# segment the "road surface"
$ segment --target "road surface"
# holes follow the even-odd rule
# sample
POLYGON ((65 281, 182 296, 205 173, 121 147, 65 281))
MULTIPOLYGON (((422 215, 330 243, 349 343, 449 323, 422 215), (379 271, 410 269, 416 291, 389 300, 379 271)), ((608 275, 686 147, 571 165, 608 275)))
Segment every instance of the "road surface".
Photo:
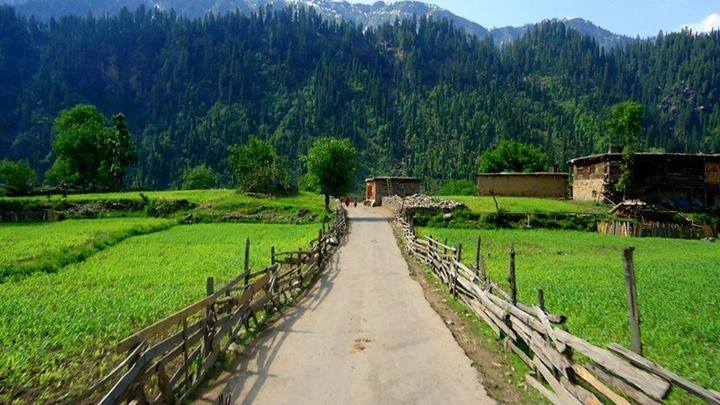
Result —
POLYGON ((441 319, 425 299, 421 286, 409 276, 409 269, 400 252, 390 226, 383 217, 367 207, 350 208, 351 228, 347 242, 335 255, 332 263, 309 293, 286 313, 215 380, 211 382, 197 403, 216 402, 220 394, 229 395, 233 403, 279 404, 476 404, 495 403, 487 395, 478 374, 441 319))

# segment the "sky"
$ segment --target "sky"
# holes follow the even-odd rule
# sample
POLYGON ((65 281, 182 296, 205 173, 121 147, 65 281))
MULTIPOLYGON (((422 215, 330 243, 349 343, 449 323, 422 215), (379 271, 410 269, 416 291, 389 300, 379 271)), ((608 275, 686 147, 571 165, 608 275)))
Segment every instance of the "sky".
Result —
MULTIPOLYGON (((697 31, 710 31, 713 27, 720 30, 720 0, 421 0, 439 6, 488 28, 507 26, 518 26, 548 18, 579 17, 587 19, 604 28, 619 34, 644 37, 655 36, 661 29, 665 32, 678 30, 687 25, 697 31)), ((377 0, 350 0, 352 2, 373 3, 377 0)))

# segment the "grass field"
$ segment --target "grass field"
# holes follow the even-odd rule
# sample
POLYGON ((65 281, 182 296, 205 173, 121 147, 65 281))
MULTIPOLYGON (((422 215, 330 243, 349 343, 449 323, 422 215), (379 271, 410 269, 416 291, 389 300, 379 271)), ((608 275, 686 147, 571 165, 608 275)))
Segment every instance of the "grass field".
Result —
POLYGON ((430 234, 441 240, 447 238, 452 245, 464 244, 464 262, 474 262, 478 234, 482 236, 483 250, 487 257, 488 273, 493 280, 507 287, 509 248, 514 242, 517 254, 517 280, 519 299, 530 304, 536 302, 537 289, 543 288, 547 307, 553 312, 567 315, 569 331, 598 344, 616 342, 630 348, 630 335, 628 326, 622 250, 630 245, 636 246, 635 259, 644 348, 647 357, 690 379, 715 390, 720 389, 720 320, 717 316, 720 302, 720 245, 696 241, 651 238, 633 239, 575 231, 526 230, 467 230, 432 228, 421 228, 420 234, 430 234))
MULTIPOLYGON (((501 211, 513 213, 606 213, 608 209, 606 206, 597 204, 590 202, 582 202, 570 200, 549 199, 541 198, 519 197, 496 197, 501 211)), ((463 203, 472 211, 478 213, 489 213, 496 212, 496 207, 492 197, 486 196, 442 196, 436 198, 445 199, 451 199, 463 203)))
POLYGON ((58 222, 18 224, 6 223, 0 224, 0 283, 38 271, 55 271, 72 262, 79 261, 100 250, 131 236, 162 230, 176 223, 170 220, 151 218, 114 218, 110 219, 84 220, 70 220, 58 222))
POLYGON ((53 274, 38 273, 19 281, 0 285, 0 403, 6 403, 16 397, 31 401, 51 399, 70 389, 78 391, 107 371, 111 364, 105 356, 109 348, 141 327, 161 318, 204 295, 206 277, 215 276, 217 287, 241 272, 245 237, 251 237, 251 267, 257 270, 270 262, 269 254, 272 245, 281 250, 295 249, 306 245, 316 234, 319 225, 223 224, 179 225, 166 231, 130 238, 79 263, 70 265, 53 274))

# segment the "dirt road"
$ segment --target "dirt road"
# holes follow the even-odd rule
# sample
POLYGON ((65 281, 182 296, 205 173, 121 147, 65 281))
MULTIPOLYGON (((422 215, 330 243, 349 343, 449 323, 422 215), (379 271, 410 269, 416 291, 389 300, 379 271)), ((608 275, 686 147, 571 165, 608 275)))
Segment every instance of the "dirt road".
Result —
POLYGON ((477 373, 440 318, 425 300, 421 287, 411 278, 390 226, 383 217, 364 207, 350 208, 351 232, 347 242, 334 257, 334 261, 308 295, 289 311, 216 380, 212 382, 198 403, 216 402, 220 393, 231 394, 232 403, 285 404, 389 404, 406 403, 445 404, 471 404, 493 403, 486 393, 477 373))

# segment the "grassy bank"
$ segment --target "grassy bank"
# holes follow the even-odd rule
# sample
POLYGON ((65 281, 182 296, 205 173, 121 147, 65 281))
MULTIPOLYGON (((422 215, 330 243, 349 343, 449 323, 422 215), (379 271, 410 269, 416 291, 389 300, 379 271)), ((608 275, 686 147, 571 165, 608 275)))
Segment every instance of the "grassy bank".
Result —
MULTIPOLYGON (((524 197, 496 197, 500 211, 511 213, 589 213, 594 214, 607 212, 608 207, 591 202, 583 202, 579 201, 524 197)), ((489 196, 442 196, 436 198, 445 199, 451 199, 465 204, 467 208, 473 212, 482 214, 498 212, 493 198, 489 196)))
POLYGON ((474 230, 431 228, 420 228, 420 234, 431 234, 454 245, 463 243, 465 262, 474 262, 478 234, 483 238, 483 252, 487 257, 488 273, 493 280, 507 287, 508 251, 513 243, 517 252, 517 280, 519 300, 530 303, 536 302, 537 289, 543 288, 547 307, 552 311, 567 315, 569 330, 597 344, 616 342, 629 347, 630 335, 628 326, 624 276, 621 254, 625 247, 632 245, 636 247, 635 259, 638 291, 646 356, 676 372, 713 389, 720 389, 720 320, 716 317, 720 302, 720 245, 698 241, 662 239, 633 239, 575 231, 526 230, 474 230))

